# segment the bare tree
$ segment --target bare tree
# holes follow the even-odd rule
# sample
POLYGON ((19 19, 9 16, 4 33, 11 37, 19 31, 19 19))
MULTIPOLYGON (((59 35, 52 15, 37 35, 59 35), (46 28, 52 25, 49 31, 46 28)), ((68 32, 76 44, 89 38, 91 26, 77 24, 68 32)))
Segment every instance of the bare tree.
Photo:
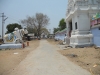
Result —
POLYGON ((22 20, 21 21, 22 24, 28 26, 26 27, 31 27, 32 29, 32 27, 36 29, 38 37, 39 37, 40 40, 41 36, 41 32, 42 28, 44 28, 49 24, 49 20, 48 16, 43 14, 44 13, 36 13, 36 15, 32 17, 28 16, 26 19, 22 20))

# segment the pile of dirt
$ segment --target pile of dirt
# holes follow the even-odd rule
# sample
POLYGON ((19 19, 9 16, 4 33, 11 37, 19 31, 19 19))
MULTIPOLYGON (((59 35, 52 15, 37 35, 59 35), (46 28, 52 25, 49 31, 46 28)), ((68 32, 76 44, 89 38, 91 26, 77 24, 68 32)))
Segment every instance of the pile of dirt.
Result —
POLYGON ((12 69, 13 70, 25 57, 32 51, 36 49, 39 45, 39 40, 34 40, 29 42, 29 47, 23 48, 25 49, 18 49, 4 50, 0 50, 0 75, 3 75, 4 72, 7 72, 12 69))

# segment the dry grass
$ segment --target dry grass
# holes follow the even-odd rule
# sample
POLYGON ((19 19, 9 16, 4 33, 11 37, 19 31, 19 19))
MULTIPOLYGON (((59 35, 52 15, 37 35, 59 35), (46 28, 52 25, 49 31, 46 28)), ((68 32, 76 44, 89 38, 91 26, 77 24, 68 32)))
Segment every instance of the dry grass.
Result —
POLYGON ((3 73, 9 71, 11 69, 12 69, 18 65, 30 52, 36 49, 39 45, 39 40, 32 40, 34 41, 29 41, 30 46, 23 49, 16 49, 12 50, 14 49, 10 50, 1 50, 0 53, 0 75, 3 75, 3 73), (14 53, 18 53, 19 54, 14 54, 14 53))
POLYGON ((70 58, 68 59, 80 66, 83 67, 83 68, 89 70, 87 71, 91 71, 94 75, 96 75, 100 74, 100 64, 99 66, 100 62, 100 49, 88 48, 74 48, 76 49, 63 50, 59 50, 60 53, 68 58, 70 58), (69 54, 74 54, 78 56, 76 57, 71 57, 67 55, 69 54))
MULTIPOLYGON (((100 49, 99 48, 97 49, 91 47, 89 48, 72 48, 63 50, 59 50, 60 53, 66 57, 71 61, 85 69, 86 69, 91 72, 92 75, 100 75, 100 49)), ((55 45, 56 43, 56 45, 59 43, 52 40, 49 41, 50 43, 55 45)))
POLYGON ((53 39, 47 39, 47 40, 49 43, 57 45, 58 44, 63 44, 63 41, 56 41, 53 39))

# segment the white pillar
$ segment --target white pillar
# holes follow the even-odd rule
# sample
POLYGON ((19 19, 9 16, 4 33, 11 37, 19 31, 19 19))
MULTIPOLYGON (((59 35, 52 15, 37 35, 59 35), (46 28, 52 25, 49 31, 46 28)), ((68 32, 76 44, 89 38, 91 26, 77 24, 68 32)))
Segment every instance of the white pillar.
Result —
POLYGON ((68 38, 69 36, 69 23, 70 22, 66 21, 67 33, 68 38))

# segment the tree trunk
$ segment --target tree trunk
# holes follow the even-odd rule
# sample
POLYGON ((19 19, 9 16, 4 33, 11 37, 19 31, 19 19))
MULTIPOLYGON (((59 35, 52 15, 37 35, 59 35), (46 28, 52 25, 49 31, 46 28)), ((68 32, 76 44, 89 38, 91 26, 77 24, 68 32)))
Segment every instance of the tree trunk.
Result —
POLYGON ((41 38, 41 31, 40 26, 37 30, 38 36, 38 40, 42 39, 41 38))
POLYGON ((40 32, 37 32, 37 37, 39 41, 41 38, 40 32))

